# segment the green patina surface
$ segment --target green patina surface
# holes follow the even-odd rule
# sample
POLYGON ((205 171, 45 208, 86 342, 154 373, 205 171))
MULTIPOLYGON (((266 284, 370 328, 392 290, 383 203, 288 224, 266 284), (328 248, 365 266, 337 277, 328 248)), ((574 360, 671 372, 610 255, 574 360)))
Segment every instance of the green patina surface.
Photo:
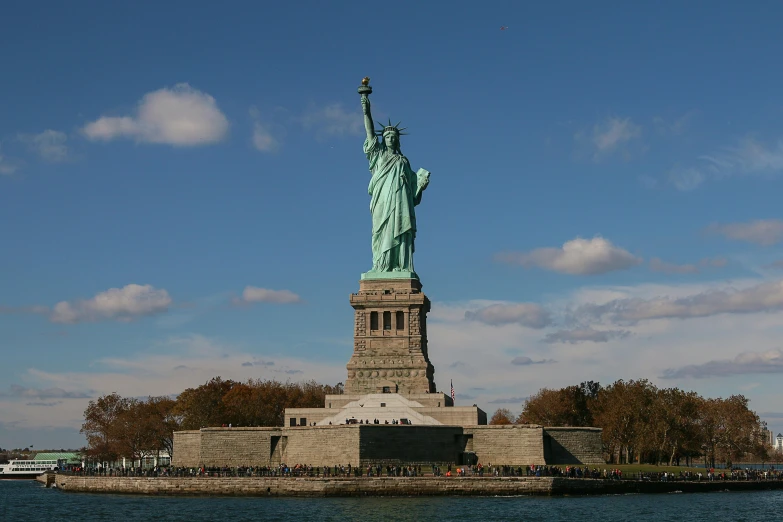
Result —
POLYGON ((417 274, 412 271, 402 271, 380 272, 376 272, 370 271, 361 274, 361 280, 376 279, 390 279, 419 279, 417 274))
POLYGON ((359 89, 364 117, 366 136, 363 149, 369 163, 369 169, 372 175, 368 189, 372 219, 372 251, 373 265, 371 270, 362 274, 361 279, 418 279, 413 266, 413 254, 415 250, 416 224, 415 208, 421 201, 423 192, 428 186, 430 173, 424 169, 413 172, 408 159, 401 152, 400 143, 401 127, 389 123, 376 130, 372 119, 369 95, 372 91, 367 80, 359 89))

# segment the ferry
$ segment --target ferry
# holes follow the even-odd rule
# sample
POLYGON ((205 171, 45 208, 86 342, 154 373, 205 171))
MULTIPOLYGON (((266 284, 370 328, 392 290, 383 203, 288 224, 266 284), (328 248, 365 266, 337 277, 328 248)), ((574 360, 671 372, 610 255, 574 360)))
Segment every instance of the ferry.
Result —
POLYGON ((33 479, 44 472, 51 471, 58 471, 61 463, 57 460, 12 460, 4 464, 0 464, 0 479, 33 479))

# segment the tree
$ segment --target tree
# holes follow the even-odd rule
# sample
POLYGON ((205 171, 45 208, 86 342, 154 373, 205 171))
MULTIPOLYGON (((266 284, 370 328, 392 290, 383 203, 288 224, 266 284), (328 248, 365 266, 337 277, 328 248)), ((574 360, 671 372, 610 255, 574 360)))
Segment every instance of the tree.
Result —
POLYGON ((519 424, 539 424, 547 426, 564 426, 569 416, 569 408, 565 396, 562 390, 558 390, 542 388, 535 394, 531 396, 526 400, 521 414, 518 420, 519 424))
POLYGON ((496 411, 489 422, 490 425, 509 425, 514 424, 514 417, 510 410, 505 408, 501 408, 496 411))
POLYGON ((623 455, 627 464, 633 462, 636 453, 643 451, 652 439, 651 435, 648 431, 646 420, 651 410, 655 395, 655 388, 646 378, 638 381, 627 381, 619 380, 599 392, 595 401, 595 420, 597 425, 603 429, 602 437, 612 460, 616 453, 618 462, 623 462, 623 455))
POLYGON ((155 443, 151 427, 152 421, 148 412, 147 404, 136 399, 126 399, 127 407, 118 414, 112 425, 110 432, 114 441, 114 445, 117 455, 131 460, 131 467, 135 466, 135 462, 141 459, 154 449, 155 443))
POLYGON ((246 383, 238 384, 225 394, 223 400, 226 416, 234 425, 282 426, 284 422, 284 413, 286 408, 314 408, 323 406, 326 395, 339 393, 340 387, 323 385, 313 381, 298 383, 283 383, 273 380, 251 380, 246 383))
POLYGON ((747 454, 757 455, 761 452, 760 445, 761 422, 757 414, 748 408, 748 399, 741 395, 733 395, 726 399, 717 399, 713 401, 713 440, 712 451, 713 461, 718 458, 728 466, 741 459, 747 454))
POLYGON ((176 413, 182 416, 182 429, 187 430, 210 426, 219 426, 230 422, 227 418, 226 410, 223 400, 224 396, 238 383, 231 380, 224 380, 219 376, 196 388, 188 388, 177 397, 176 413))
POLYGON ((155 450, 165 450, 172 458, 174 449, 173 440, 173 432, 181 430, 182 420, 182 416, 176 412, 176 401, 169 397, 162 396, 158 397, 149 397, 144 406, 144 415, 147 420, 147 426, 150 433, 150 449, 155 450))
POLYGON ((525 403, 519 422, 537 424, 548 426, 593 426, 594 422, 593 417, 592 406, 601 388, 599 382, 587 381, 577 385, 555 390, 544 388, 529 398, 525 403))
POLYGON ((87 437, 87 454, 102 461, 112 461, 118 458, 118 450, 115 435, 116 428, 115 424, 119 416, 128 409, 129 400, 120 396, 116 392, 109 395, 104 395, 95 400, 90 400, 84 412, 84 422, 80 431, 87 437))

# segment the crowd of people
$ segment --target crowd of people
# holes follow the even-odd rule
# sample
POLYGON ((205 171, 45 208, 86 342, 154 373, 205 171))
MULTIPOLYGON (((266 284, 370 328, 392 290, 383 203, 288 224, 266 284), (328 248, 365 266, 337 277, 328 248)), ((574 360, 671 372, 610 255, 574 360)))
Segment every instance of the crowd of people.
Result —
POLYGON ((622 470, 582 466, 563 466, 541 465, 518 466, 482 464, 458 466, 439 463, 398 465, 376 463, 362 467, 349 465, 316 466, 299 464, 294 465, 218 467, 205 466, 188 468, 182 467, 127 468, 123 467, 76 467, 60 470, 64 473, 86 476, 131 477, 311 477, 315 478, 364 477, 561 477, 583 479, 662 481, 754 481, 783 480, 783 471, 773 468, 759 470, 735 468, 726 470, 707 469, 703 472, 684 471, 674 472, 669 471, 629 473, 624 474, 622 470))

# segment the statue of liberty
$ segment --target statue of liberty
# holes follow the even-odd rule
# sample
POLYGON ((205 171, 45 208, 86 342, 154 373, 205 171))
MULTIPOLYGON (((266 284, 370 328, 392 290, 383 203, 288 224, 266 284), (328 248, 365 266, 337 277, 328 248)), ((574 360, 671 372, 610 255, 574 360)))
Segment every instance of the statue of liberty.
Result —
POLYGON ((400 151, 400 137, 404 128, 389 123, 376 130, 371 115, 369 78, 365 78, 359 88, 366 132, 364 148, 372 175, 368 189, 371 198, 373 267, 370 271, 362 275, 362 279, 389 278, 418 278, 414 270, 413 258, 416 228, 415 206, 420 203, 423 191, 428 187, 430 173, 422 168, 414 173, 407 158, 400 151))

